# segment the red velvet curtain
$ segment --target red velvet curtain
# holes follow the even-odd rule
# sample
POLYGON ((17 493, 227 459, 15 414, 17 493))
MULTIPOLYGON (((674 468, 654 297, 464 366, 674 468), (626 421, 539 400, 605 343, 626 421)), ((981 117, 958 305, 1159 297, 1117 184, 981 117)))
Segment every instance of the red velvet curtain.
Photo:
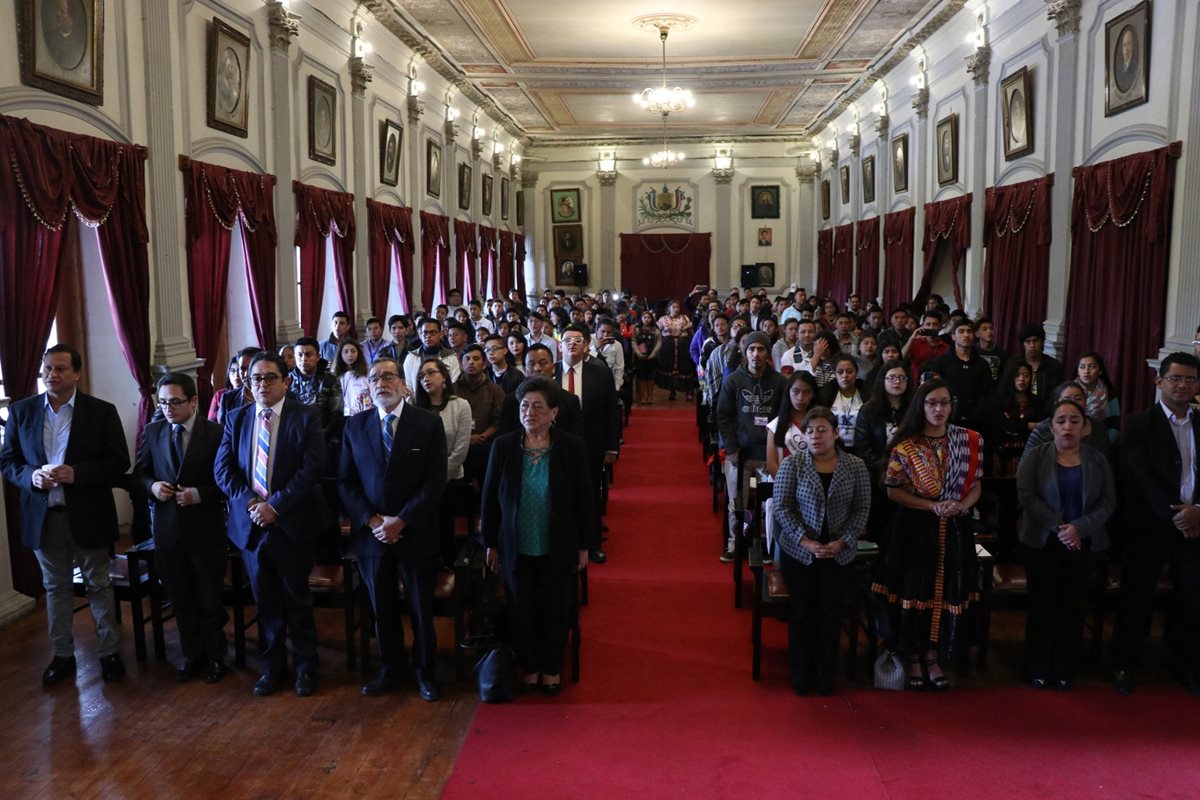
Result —
POLYGON ((333 191, 303 184, 297 181, 292 185, 296 195, 297 226, 295 236, 295 246, 300 248, 301 326, 307 336, 317 336, 320 329, 321 302, 323 297, 326 269, 325 240, 331 236, 335 237, 333 246, 335 275, 340 309, 349 314, 351 325, 350 336, 355 336, 355 319, 353 297, 353 253, 355 241, 355 224, 352 194, 333 191))
MULTIPOLYGON (((211 393, 211 379, 215 368, 214 359, 220 344, 221 327, 226 311, 229 259, 234 225, 241 225, 255 328, 260 347, 272 347, 275 339, 275 251, 277 239, 273 205, 274 176, 246 172, 190 160, 184 167, 184 189, 188 280, 194 347, 204 362, 197 372, 198 393, 204 408, 211 393)), ((231 349, 239 348, 242 343, 231 343, 231 349)))
POLYGON ((507 296, 515 284, 515 238, 513 232, 505 230, 499 230, 498 285, 498 297, 507 296))
POLYGON ((637 294, 651 302, 663 299, 685 299, 697 284, 708 284, 711 253, 711 233, 690 234, 620 234, 621 250, 622 282, 629 292, 637 294))
POLYGON ((474 265, 479 249, 477 228, 475 224, 468 221, 455 219, 454 223, 455 237, 455 275, 453 285, 463 292, 464 301, 468 301, 478 294, 478 290, 474 276, 474 265))
POLYGON ((1074 363, 1079 353, 1093 348, 1104 356, 1109 373, 1120 388, 1123 409, 1134 412, 1147 406, 1155 394, 1145 360, 1155 356, 1164 339, 1164 311, 1167 287, 1175 158, 1177 144, 1074 170, 1075 186, 1072 211, 1072 239, 1071 274, 1065 324, 1069 363, 1074 363))
POLYGON ((873 301, 878 299, 880 250, 879 245, 879 217, 859 221, 855 245, 856 255, 856 274, 855 291, 859 294, 865 308, 873 301))
POLYGON ((387 314, 389 272, 395 258, 397 288, 402 307, 400 311, 407 314, 410 310, 409 295, 411 291, 411 281, 413 257, 415 246, 413 239, 410 208, 384 204, 368 198, 366 202, 368 214, 370 300, 373 314, 382 318, 387 314))
POLYGON ((1021 183, 987 188, 986 194, 984 242, 986 249, 983 308, 994 318, 998 343, 1010 353, 1021 352, 1017 334, 1023 324, 1042 321, 1046 317, 1050 246, 1052 234, 1050 200, 1054 177, 1050 175, 1021 183))
POLYGON ((832 227, 817 231, 817 286, 815 292, 819 297, 830 293, 833 281, 834 233, 832 227))
POLYGON ((446 296, 446 284, 450 250, 449 218, 423 211, 420 214, 422 264, 422 304, 425 311, 432 314, 434 308, 435 286, 435 276, 439 279, 441 298, 446 296), (437 270, 440 262, 441 269, 437 270))
POLYGON ((847 300, 853 289, 855 244, 853 223, 848 223, 834 229, 832 279, 829 288, 829 295, 844 307, 847 300))
POLYGON ((516 251, 515 255, 516 265, 516 286, 524 302, 527 294, 526 279, 524 265, 527 257, 526 238, 524 235, 516 236, 516 251))
POLYGON ((893 309, 902 304, 908 303, 913 297, 912 287, 915 245, 915 208, 909 208, 887 214, 884 219, 884 242, 885 268, 882 305, 886 316, 890 316, 893 309))
POLYGON ((959 272, 963 256, 970 244, 970 217, 971 195, 964 195, 939 202, 926 204, 925 231, 923 240, 924 268, 922 280, 915 297, 920 305, 931 292, 937 251, 941 242, 946 241, 950 247, 952 270, 952 281, 956 308, 964 307, 959 272))
POLYGON ((487 299, 494 298, 497 292, 498 284, 498 253, 499 249, 498 232, 495 228, 481 225, 479 229, 481 253, 481 296, 487 299))

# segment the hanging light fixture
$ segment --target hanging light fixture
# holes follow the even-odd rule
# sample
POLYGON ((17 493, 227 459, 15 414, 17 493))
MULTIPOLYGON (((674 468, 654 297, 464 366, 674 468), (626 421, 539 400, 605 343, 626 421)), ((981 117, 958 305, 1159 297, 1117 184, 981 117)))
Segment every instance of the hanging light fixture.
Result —
POLYGON ((685 159, 684 153, 671 150, 667 148, 666 125, 668 113, 664 111, 661 115, 663 124, 663 145, 662 149, 643 159, 643 165, 657 168, 668 168, 674 166, 685 159))
POLYGON ((651 15, 634 19, 633 24, 641 30, 657 30, 661 42, 662 50, 661 85, 646 88, 633 95, 633 101, 646 111, 657 114, 675 113, 694 106, 695 100, 691 92, 678 86, 667 87, 666 44, 669 32, 673 29, 685 29, 696 22, 696 18, 683 15, 651 15))

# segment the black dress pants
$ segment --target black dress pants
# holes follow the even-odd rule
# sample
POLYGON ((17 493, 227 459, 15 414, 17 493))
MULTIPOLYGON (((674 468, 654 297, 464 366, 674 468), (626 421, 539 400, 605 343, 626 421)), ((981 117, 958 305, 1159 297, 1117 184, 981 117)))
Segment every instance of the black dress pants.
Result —
POLYGON ((227 646, 224 629, 228 616, 223 604, 222 594, 227 560, 225 535, 207 536, 181 535, 173 547, 155 546, 156 563, 163 578, 178 628, 182 653, 185 659, 203 659, 207 661, 224 661, 227 646))
POLYGON ((376 633, 383 670, 401 679, 409 674, 402 620, 403 605, 399 590, 399 578, 403 578, 406 599, 413 632, 413 664, 423 677, 433 679, 435 675, 437 645, 433 611, 433 600, 437 577, 437 561, 431 557, 400 558, 395 553, 388 551, 378 556, 359 556, 359 567, 371 601, 376 620, 376 633))
POLYGON ((575 572, 552 563, 549 556, 533 556, 517 555, 512 584, 508 588, 512 611, 512 629, 514 649, 523 671, 527 674, 539 673, 553 675, 561 674, 570 623, 570 611, 575 582, 575 572))
POLYGON ((789 659, 793 688, 805 692, 814 677, 819 687, 832 687, 840 635, 840 615, 847 570, 832 559, 815 559, 807 567, 783 551, 780 564, 790 597, 788 623, 789 659))
POLYGON ((1052 680, 1073 680, 1077 668, 1089 579, 1092 572, 1092 556, 1089 550, 1072 551, 1051 535, 1043 548, 1022 547, 1028 582, 1028 603, 1024 655, 1024 672, 1028 677, 1052 680))
POLYGON ((1112 665, 1115 670, 1131 670, 1136 667, 1151 611, 1155 589, 1165 565, 1169 564, 1174 596, 1171 643, 1177 667, 1190 680, 1200 679, 1200 539, 1185 539, 1176 531, 1147 530, 1129 539, 1124 552, 1120 597, 1112 650, 1112 665))

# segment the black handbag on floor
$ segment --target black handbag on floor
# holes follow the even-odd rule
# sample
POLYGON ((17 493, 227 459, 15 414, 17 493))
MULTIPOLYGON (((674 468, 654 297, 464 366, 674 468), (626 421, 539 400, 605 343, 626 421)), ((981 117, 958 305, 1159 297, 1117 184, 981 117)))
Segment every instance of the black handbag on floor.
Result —
POLYGON ((516 659, 512 648, 494 636, 486 636, 464 642, 463 647, 470 649, 485 651, 473 669, 476 679, 480 700, 486 703, 502 703, 511 701, 515 698, 516 680, 516 659))

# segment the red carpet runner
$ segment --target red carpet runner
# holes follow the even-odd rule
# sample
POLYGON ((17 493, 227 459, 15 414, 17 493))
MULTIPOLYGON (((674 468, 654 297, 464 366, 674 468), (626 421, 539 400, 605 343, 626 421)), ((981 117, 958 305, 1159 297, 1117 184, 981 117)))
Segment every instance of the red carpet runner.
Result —
MULTIPOLYGON (((890 692, 839 683, 834 697, 795 697, 789 689, 783 624, 766 620, 763 681, 750 679, 750 611, 733 609, 729 566, 718 562, 720 543, 691 410, 637 410, 628 429, 610 505, 609 563, 591 567, 591 605, 583 610, 582 683, 567 686, 560 698, 520 698, 510 705, 479 705, 444 795, 449 798, 767 798, 771 797, 971 799, 994 798, 1196 797, 1200 780, 1200 703, 1175 686, 1149 687, 1126 699, 1096 681, 1065 694, 979 680, 943 695, 890 692)), ((1003 679, 1010 665, 994 662, 991 676, 1003 679)))

